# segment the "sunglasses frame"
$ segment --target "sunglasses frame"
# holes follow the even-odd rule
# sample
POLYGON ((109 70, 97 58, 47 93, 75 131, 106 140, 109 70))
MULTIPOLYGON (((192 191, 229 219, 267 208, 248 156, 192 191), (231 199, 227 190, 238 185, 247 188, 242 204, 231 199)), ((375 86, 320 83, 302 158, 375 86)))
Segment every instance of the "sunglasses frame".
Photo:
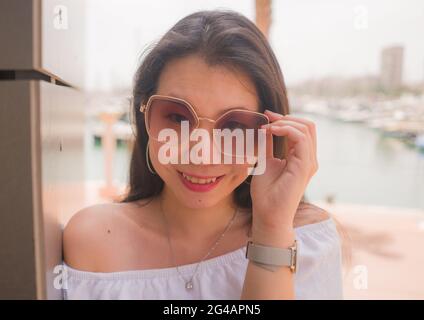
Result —
POLYGON ((164 95, 151 95, 146 104, 142 104, 139 109, 144 114, 146 130, 150 138, 154 139, 154 140, 158 141, 157 139, 151 136, 150 131, 150 124, 148 120, 149 111, 153 101, 156 99, 163 99, 169 101, 180 103, 187 107, 187 108, 192 115, 195 121, 195 125, 193 129, 199 128, 200 120, 204 120, 209 122, 214 123, 214 130, 215 128, 215 124, 221 119, 230 113, 235 112, 240 112, 258 115, 266 120, 266 124, 269 124, 269 118, 264 114, 259 112, 242 109, 232 109, 227 111, 221 115, 215 120, 209 118, 203 117, 199 117, 192 104, 187 101, 183 99, 178 98, 164 95))

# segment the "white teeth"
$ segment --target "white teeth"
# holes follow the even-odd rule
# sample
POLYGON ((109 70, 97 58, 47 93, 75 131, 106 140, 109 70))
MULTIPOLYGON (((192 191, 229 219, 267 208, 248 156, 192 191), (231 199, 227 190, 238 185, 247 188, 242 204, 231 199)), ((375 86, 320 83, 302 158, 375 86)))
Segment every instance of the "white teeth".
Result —
POLYGON ((187 180, 193 183, 198 184, 207 184, 215 182, 217 178, 216 177, 212 178, 203 179, 191 176, 185 175, 187 174, 182 173, 183 177, 187 180))

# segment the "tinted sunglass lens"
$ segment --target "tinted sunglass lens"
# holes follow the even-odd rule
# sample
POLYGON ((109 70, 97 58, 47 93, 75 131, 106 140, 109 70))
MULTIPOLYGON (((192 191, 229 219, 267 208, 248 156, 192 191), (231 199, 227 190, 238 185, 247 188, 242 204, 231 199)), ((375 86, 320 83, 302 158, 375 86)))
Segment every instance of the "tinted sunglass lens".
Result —
POLYGON ((182 103, 175 101, 157 98, 152 101, 150 106, 148 118, 149 133, 153 138, 158 139, 162 130, 167 129, 171 129, 175 130, 180 135, 181 127, 184 121, 188 122, 189 128, 193 128, 195 124, 195 117, 187 106, 182 103))
POLYGON ((257 152, 258 138, 258 130, 263 125, 268 123, 268 118, 265 116, 257 113, 246 111, 237 110, 228 113, 222 117, 216 125, 217 129, 220 129, 223 134, 221 139, 215 139, 215 142, 224 154, 236 156, 245 156, 248 152, 247 145, 253 148, 253 152, 257 152), (228 144, 231 140, 231 149, 228 144), (243 142, 239 142, 242 140, 243 138, 243 142))

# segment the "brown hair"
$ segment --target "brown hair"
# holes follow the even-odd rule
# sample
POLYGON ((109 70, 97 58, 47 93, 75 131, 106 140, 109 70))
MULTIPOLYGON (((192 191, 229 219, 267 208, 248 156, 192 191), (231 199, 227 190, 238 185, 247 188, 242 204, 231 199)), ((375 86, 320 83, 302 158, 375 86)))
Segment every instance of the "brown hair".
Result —
MULTIPOLYGON (((260 112, 264 112, 264 106, 270 110, 284 115, 289 113, 289 106, 286 88, 279 64, 268 41, 254 23, 239 13, 229 10, 216 10, 212 11, 200 11, 189 15, 177 22, 158 42, 147 48, 143 55, 147 54, 135 74, 134 81, 133 95, 130 114, 135 131, 135 138, 130 165, 128 190, 119 202, 131 202, 139 200, 152 198, 161 193, 164 183, 159 175, 154 175, 148 170, 145 153, 148 141, 148 137, 144 120, 144 114, 139 111, 140 105, 147 102, 148 98, 156 92, 160 75, 165 65, 172 60, 194 54, 200 55, 209 66, 217 65, 243 72, 248 75, 255 85, 260 105, 260 112)), ((252 203, 249 184, 243 183, 234 190, 235 203, 242 208, 251 209, 252 203)), ((285 139, 280 137, 274 137, 274 157, 285 158, 285 139)), ((317 207, 307 202, 304 195, 299 205, 299 209, 317 207)), ((336 221, 339 231, 343 235, 341 224, 336 221)))
MULTIPOLYGON (((241 70, 249 76, 256 88, 260 105, 260 112, 264 112, 264 106, 273 111, 282 114, 289 114, 289 107, 285 83, 279 64, 267 39, 254 23, 239 13, 229 10, 215 10, 211 11, 200 11, 189 15, 177 22, 153 47, 148 53, 139 67, 134 78, 133 99, 131 107, 131 116, 135 125, 135 139, 130 166, 128 193, 121 202, 128 202, 153 197, 161 192, 164 182, 158 175, 153 175, 148 169, 145 155, 148 139, 143 115, 139 110, 140 105, 147 102, 148 98, 156 92, 160 75, 165 65, 172 60, 194 54, 200 55, 209 66, 219 65, 234 70, 241 70)), ((234 195, 236 204, 243 208, 252 208, 249 184, 243 183, 235 189, 234 195)), ((281 158, 285 157, 284 138, 274 137, 274 156, 281 158)))

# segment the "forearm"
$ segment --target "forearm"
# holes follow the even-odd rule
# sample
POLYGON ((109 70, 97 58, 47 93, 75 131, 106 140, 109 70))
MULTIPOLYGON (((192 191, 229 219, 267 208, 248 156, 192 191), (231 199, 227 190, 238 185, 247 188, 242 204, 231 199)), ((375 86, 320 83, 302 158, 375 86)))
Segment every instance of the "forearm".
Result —
MULTIPOLYGON (((294 299, 294 277, 289 267, 281 267, 277 270, 273 271, 267 270, 251 261, 249 261, 243 286, 241 300, 252 299, 271 300, 294 299)), ((293 227, 286 227, 278 230, 268 231, 270 230, 253 230, 252 235, 252 241, 255 243, 276 247, 287 248, 291 246, 295 239, 293 227)))

